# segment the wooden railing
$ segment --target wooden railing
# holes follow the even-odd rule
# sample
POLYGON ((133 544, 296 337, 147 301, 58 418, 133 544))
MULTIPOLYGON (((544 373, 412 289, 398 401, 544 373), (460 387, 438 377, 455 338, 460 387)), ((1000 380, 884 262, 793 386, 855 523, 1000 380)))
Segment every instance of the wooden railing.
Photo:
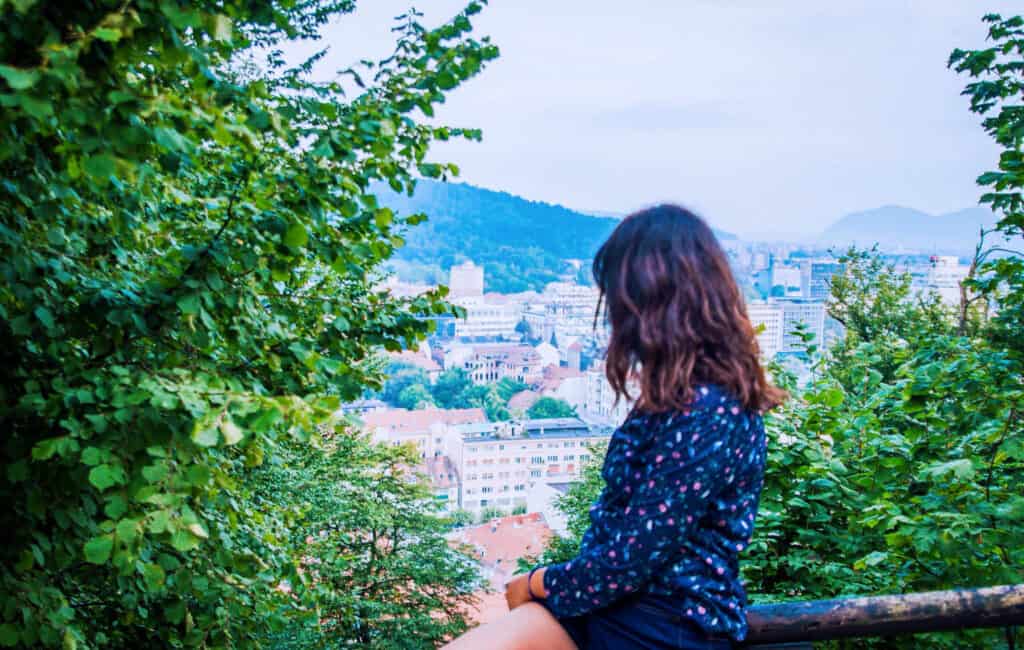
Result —
MULTIPOLYGON (((870 637, 992 627, 1011 629, 1015 626, 1024 625, 1024 584, 975 589, 929 592, 897 595, 798 602, 751 606, 748 610, 749 631, 745 647, 760 650, 772 648, 802 649, 811 647, 810 642, 855 637, 870 637)), ((1012 632, 1007 637, 1012 648, 1012 632)))

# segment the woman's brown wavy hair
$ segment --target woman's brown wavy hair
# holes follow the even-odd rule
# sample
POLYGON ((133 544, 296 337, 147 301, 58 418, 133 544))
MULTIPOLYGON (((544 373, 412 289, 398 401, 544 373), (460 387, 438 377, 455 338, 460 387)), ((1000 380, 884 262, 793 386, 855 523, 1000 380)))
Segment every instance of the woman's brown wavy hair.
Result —
POLYGON ((725 254, 712 231, 703 220, 686 209, 673 205, 660 205, 630 215, 621 222, 598 251, 593 264, 593 275, 601 293, 597 314, 603 308, 612 330, 606 358, 606 375, 618 398, 632 399, 626 385, 632 378, 640 383, 636 408, 647 413, 683 409, 692 399, 695 385, 712 382, 727 390, 749 410, 765 411, 779 404, 787 395, 768 381, 760 362, 756 336, 725 254))

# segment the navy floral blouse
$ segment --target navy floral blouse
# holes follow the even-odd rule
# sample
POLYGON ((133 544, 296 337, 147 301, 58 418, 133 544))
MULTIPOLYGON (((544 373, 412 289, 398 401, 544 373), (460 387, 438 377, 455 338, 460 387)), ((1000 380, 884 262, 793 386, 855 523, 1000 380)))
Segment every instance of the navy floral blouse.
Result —
POLYGON ((747 411, 731 396, 715 385, 700 385, 688 410, 656 414, 634 414, 612 435, 602 471, 607 485, 590 512, 591 525, 583 537, 580 555, 567 563, 548 566, 544 576, 548 608, 558 619, 583 615, 629 596, 650 595, 714 635, 741 640, 746 636, 746 594, 739 577, 737 556, 750 542, 762 486, 766 449, 763 421, 759 413, 747 411))

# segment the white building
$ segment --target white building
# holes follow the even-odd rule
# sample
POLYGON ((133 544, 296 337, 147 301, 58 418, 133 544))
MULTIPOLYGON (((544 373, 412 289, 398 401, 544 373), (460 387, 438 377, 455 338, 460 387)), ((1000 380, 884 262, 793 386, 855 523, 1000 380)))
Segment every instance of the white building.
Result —
POLYGON ((563 282, 553 282, 546 285, 542 298, 557 315, 564 317, 588 319, 592 321, 598 304, 599 296, 599 290, 595 287, 563 282))
POLYGON ((752 325, 758 330, 757 339, 762 358, 766 360, 773 359, 783 348, 783 311, 780 305, 773 303, 749 302, 747 306, 747 313, 752 325))
POLYGON ((608 432, 592 429, 577 417, 504 423, 490 423, 489 427, 470 425, 452 428, 461 433, 461 440, 454 440, 450 456, 461 479, 460 504, 463 509, 476 513, 487 507, 507 509, 526 505, 528 491, 538 482, 570 482, 578 479, 582 465, 592 460, 589 445, 608 441, 608 432))
POLYGON ((449 289, 451 298, 472 297, 481 297, 484 292, 484 271, 482 267, 476 266, 471 260, 462 264, 454 266, 450 269, 449 280, 449 289))
MULTIPOLYGON (((625 419, 633 405, 624 399, 616 402, 616 396, 605 374, 603 362, 595 362, 584 374, 586 382, 586 393, 582 415, 591 421, 609 426, 619 426, 625 419)), ((632 387, 630 393, 635 397, 638 392, 638 387, 632 387)))
POLYGON ((950 305, 958 304, 960 300, 960 284, 968 275, 969 267, 960 263, 959 258, 952 256, 931 256, 926 285, 927 290, 938 293, 943 303, 950 305))
POLYGON ((771 288, 781 287, 783 297, 802 297, 802 276, 801 269, 795 266, 779 265, 773 265, 771 272, 771 288))
POLYGON ((463 297, 451 301, 466 310, 465 318, 455 319, 455 338, 519 340, 516 328, 521 316, 519 305, 510 302, 493 304, 487 301, 482 297, 463 297))
POLYGON ((525 344, 511 343, 496 343, 492 344, 457 345, 450 348, 445 355, 445 369, 460 368, 465 370, 475 384, 491 384, 507 377, 529 385, 542 379, 544 366, 540 354, 533 348, 525 344))
POLYGON ((808 332, 814 335, 813 343, 820 346, 823 342, 825 326, 825 303, 821 301, 798 299, 788 299, 786 300, 778 300, 774 303, 782 309, 782 324, 783 332, 782 337, 781 352, 791 352, 802 351, 803 345, 799 337, 793 334, 798 324, 803 323, 807 326, 808 332))

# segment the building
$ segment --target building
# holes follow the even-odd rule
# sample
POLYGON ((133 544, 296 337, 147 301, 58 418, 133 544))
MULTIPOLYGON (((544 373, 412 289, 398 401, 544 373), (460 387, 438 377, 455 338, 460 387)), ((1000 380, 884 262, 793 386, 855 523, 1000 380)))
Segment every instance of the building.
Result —
POLYGON ((780 299, 773 302, 782 309, 782 341, 780 351, 784 353, 803 351, 804 345, 800 338, 794 334, 799 323, 804 323, 807 327, 808 332, 814 336, 813 343, 820 346, 824 340, 825 322, 825 303, 821 301, 798 299, 780 299))
POLYGON ((801 269, 802 296, 809 299, 823 301, 829 298, 831 291, 831 283, 833 276, 844 272, 844 265, 834 260, 808 260, 802 264, 801 269))
POLYGON ((482 297, 463 297, 451 301, 465 310, 465 316, 455 321, 455 338, 466 340, 517 340, 521 337, 515 328, 521 319, 521 312, 518 304, 509 302, 496 304, 489 302, 482 297))
POLYGON ((439 503, 441 512, 446 513, 452 512, 458 508, 458 501, 460 480, 455 466, 449 457, 441 455, 424 458, 424 463, 420 470, 430 483, 435 498, 439 503))
POLYGON ((773 359, 783 349, 783 310, 779 304, 775 303, 749 302, 747 306, 748 317, 757 331, 757 340, 762 358, 766 360, 773 359))
POLYGON ((467 261, 462 264, 454 266, 449 271, 449 294, 451 298, 480 297, 484 295, 484 271, 482 267, 477 266, 471 261, 467 261))
POLYGON ((803 295, 802 284, 802 276, 801 269, 795 266, 781 265, 776 264, 771 267, 771 278, 769 290, 769 294, 773 296, 784 297, 793 297, 798 298, 803 295))
MULTIPOLYGON (((624 399, 618 400, 605 374, 603 362, 597 361, 584 373, 585 381, 585 399, 581 414, 589 421, 613 427, 623 423, 633 405, 624 399)), ((631 395, 637 395, 637 389, 635 385, 630 391, 631 395)))
POLYGON ((969 272, 969 267, 960 263, 959 258, 952 256, 931 256, 929 260, 929 266, 926 283, 926 290, 937 293, 944 304, 955 305, 960 302, 960 284, 967 276, 969 272))
POLYGON ((578 318, 593 320, 599 300, 599 290, 595 287, 563 282, 553 282, 546 285, 542 298, 550 309, 559 317, 578 318))
POLYGON ((473 424, 487 423, 486 415, 481 408, 461 409, 441 409, 432 408, 416 410, 396 409, 379 410, 367 413, 362 418, 364 430, 370 432, 374 441, 389 443, 394 445, 409 444, 418 449, 422 458, 430 458, 443 455, 448 448, 448 432, 452 427, 473 424))
POLYGON ((497 518, 477 526, 461 528, 449 534, 448 541, 455 546, 469 547, 479 564, 481 574, 488 583, 489 589, 483 589, 476 593, 477 605, 469 614, 470 618, 479 623, 487 623, 508 614, 508 609, 504 595, 505 584, 518 572, 518 560, 523 557, 539 555, 546 547, 552 532, 541 513, 532 513, 497 518))
POLYGON ((461 480, 460 507, 475 514, 490 506, 507 510, 527 504, 527 493, 531 485, 539 481, 556 482, 570 482, 579 478, 582 465, 592 460, 589 445, 607 441, 608 433, 600 429, 592 428, 576 417, 512 422, 463 425, 452 427, 448 451, 461 480))
POLYGON ((491 384, 507 377, 529 385, 539 382, 543 375, 542 358, 535 349, 527 345, 515 343, 498 343, 454 346, 445 355, 445 369, 460 368, 465 370, 475 384, 491 384))

